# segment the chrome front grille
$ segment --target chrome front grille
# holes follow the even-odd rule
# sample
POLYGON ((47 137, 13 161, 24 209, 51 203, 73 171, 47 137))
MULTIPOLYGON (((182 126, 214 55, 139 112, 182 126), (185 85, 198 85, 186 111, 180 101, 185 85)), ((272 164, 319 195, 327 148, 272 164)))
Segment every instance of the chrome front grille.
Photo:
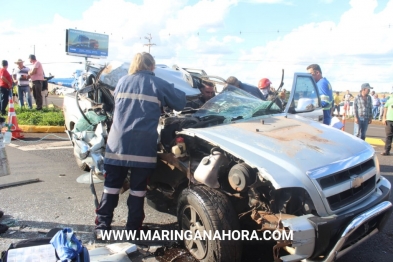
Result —
POLYGON ((356 201, 369 194, 375 187, 376 182, 375 180, 376 176, 375 175, 369 179, 365 181, 358 187, 349 189, 335 195, 333 195, 329 197, 327 197, 327 200, 330 206, 331 210, 336 210, 356 201))
POLYGON ((351 176, 361 175, 364 172, 370 169, 375 167, 374 161, 373 159, 369 159, 369 160, 361 164, 340 172, 330 175, 317 179, 318 182, 322 190, 329 187, 336 185, 343 182, 351 180, 351 176))
POLYGON ((323 192, 332 211, 340 209, 365 197, 375 189, 376 181, 376 171, 375 164, 373 159, 370 159, 360 164, 333 174, 317 178, 316 180, 323 192))

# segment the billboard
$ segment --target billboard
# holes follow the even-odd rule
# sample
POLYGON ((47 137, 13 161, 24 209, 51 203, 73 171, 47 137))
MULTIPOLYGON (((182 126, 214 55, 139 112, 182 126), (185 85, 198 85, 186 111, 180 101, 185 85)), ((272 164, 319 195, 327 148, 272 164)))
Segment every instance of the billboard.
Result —
POLYGON ((67 29, 66 32, 66 50, 67 55, 79 56, 97 58, 107 58, 108 54, 109 35, 88 32, 74 29, 67 29))

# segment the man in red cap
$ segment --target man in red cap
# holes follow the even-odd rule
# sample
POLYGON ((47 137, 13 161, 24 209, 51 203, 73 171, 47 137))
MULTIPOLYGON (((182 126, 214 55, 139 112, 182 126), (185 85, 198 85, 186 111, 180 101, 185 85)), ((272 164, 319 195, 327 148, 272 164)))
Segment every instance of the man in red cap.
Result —
POLYGON ((270 91, 270 85, 272 84, 270 80, 266 78, 263 78, 259 81, 258 86, 258 87, 261 93, 262 94, 261 99, 265 101, 268 100, 269 95, 274 95, 273 92, 270 91))
POLYGON ((258 86, 260 93, 259 99, 266 101, 270 101, 274 100, 278 107, 280 107, 282 110, 283 104, 280 99, 276 94, 276 93, 271 90, 271 86, 269 86, 273 83, 267 78, 263 78, 258 82, 258 86))

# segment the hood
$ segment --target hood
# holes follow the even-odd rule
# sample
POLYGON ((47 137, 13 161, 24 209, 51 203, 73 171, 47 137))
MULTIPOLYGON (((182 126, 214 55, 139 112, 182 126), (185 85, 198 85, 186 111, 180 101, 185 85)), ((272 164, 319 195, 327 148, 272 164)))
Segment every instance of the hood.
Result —
POLYGON ((318 170, 332 170, 331 166, 336 164, 336 168, 344 168, 355 163, 353 161, 362 161, 366 158, 371 158, 374 154, 373 148, 365 142, 353 136, 342 131, 296 115, 280 116, 264 116, 212 127, 196 129, 187 129, 181 132, 186 135, 199 137, 218 146, 224 150, 241 159, 251 166, 259 169, 261 175, 271 181, 276 188, 303 186, 310 183, 309 174, 318 170))

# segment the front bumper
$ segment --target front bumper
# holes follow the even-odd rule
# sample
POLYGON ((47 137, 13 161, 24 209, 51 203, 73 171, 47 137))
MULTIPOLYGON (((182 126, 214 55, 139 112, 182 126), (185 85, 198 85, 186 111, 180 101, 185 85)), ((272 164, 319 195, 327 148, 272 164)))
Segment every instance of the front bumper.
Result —
POLYGON ((323 261, 334 261, 338 258, 343 255, 356 246, 360 244, 373 235, 379 232, 384 226, 389 216, 392 211, 392 202, 384 201, 376 206, 361 214, 354 218, 341 235, 338 241, 330 252, 323 261))
POLYGON ((284 226, 288 227, 293 230, 293 234, 294 240, 292 244, 292 248, 288 249, 291 255, 280 257, 284 261, 297 261, 305 259, 308 261, 333 261, 346 253, 368 239, 368 238, 382 230, 393 209, 392 203, 388 201, 390 194, 390 184, 386 179, 382 178, 384 181, 384 185, 379 187, 380 192, 379 197, 370 203, 354 211, 346 213, 341 215, 329 217, 320 217, 309 215, 301 219, 301 217, 291 220, 283 221, 284 226), (302 219, 302 223, 298 222, 302 219))

